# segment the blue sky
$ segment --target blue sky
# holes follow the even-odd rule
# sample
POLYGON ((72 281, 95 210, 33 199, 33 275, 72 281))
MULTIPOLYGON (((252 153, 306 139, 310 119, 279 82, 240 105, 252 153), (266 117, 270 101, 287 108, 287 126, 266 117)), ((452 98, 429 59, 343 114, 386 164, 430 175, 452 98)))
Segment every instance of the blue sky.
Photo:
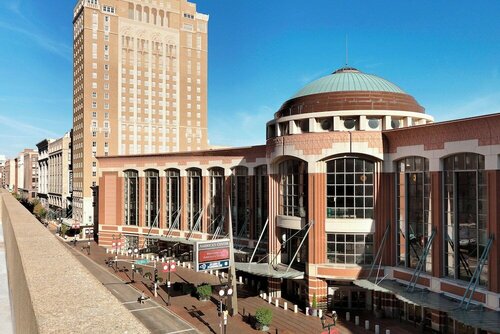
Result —
MULTIPOLYGON (((314 0, 310 1, 288 0, 257 0, 251 1, 197 0, 198 10, 210 15, 209 33, 209 135, 211 144, 232 146, 263 144, 265 140, 265 124, 282 103, 308 82, 330 73, 345 64, 345 34, 349 36, 349 64, 367 73, 378 75, 396 84, 416 98, 437 121, 500 112, 500 1, 408 1, 314 0)), ((26 147, 34 147, 42 138, 62 136, 72 125, 72 11, 75 1, 63 0, 15 0, 0 2, 0 15, 0 153, 11 157, 26 147)))

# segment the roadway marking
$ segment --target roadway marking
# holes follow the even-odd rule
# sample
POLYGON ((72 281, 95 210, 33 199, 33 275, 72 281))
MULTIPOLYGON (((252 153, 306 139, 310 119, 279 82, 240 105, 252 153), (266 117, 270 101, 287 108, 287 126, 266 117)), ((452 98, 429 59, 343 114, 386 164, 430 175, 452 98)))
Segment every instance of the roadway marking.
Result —
POLYGON ((184 329, 186 330, 182 330, 171 332, 167 332, 164 334, 174 334, 186 332, 194 330, 195 329, 184 329))
POLYGON ((137 299, 136 301, 135 299, 134 301, 122 302, 122 305, 136 303, 138 303, 137 299))
POLYGON ((134 312, 146 310, 159 308, 163 308, 160 306, 152 306, 154 307, 150 307, 138 309, 130 310, 130 312, 134 312))

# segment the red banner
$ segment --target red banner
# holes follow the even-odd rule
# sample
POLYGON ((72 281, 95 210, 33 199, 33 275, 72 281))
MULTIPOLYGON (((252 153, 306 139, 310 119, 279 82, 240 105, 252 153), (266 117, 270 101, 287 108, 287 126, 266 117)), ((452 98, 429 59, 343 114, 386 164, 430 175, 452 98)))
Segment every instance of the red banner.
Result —
POLYGON ((221 260, 225 260, 229 259, 229 248, 223 248, 221 249, 214 249, 200 250, 199 252, 199 256, 198 260, 200 263, 203 262, 217 261, 221 260))

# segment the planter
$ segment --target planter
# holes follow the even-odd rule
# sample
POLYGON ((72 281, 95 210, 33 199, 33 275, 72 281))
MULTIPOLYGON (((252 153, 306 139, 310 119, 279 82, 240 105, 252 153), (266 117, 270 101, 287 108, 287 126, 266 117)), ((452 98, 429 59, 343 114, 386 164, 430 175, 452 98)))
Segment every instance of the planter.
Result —
POLYGON ((267 331, 269 330, 269 326, 267 325, 262 324, 257 322, 256 325, 256 329, 260 331, 267 331))
POLYGON ((310 309, 309 312, 310 315, 314 317, 317 317, 318 315, 318 309, 310 309))

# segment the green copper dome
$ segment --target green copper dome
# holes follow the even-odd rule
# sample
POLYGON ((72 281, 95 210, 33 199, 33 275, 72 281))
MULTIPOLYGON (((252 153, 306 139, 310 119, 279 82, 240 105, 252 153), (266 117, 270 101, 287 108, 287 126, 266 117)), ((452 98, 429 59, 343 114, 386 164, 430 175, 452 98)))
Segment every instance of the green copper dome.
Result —
POLYGON ((291 99, 304 96, 322 93, 353 91, 373 91, 382 92, 401 93, 406 94, 403 90, 389 81, 373 75, 363 73, 354 68, 345 67, 336 71, 329 75, 316 80, 307 85, 297 92, 291 99))

